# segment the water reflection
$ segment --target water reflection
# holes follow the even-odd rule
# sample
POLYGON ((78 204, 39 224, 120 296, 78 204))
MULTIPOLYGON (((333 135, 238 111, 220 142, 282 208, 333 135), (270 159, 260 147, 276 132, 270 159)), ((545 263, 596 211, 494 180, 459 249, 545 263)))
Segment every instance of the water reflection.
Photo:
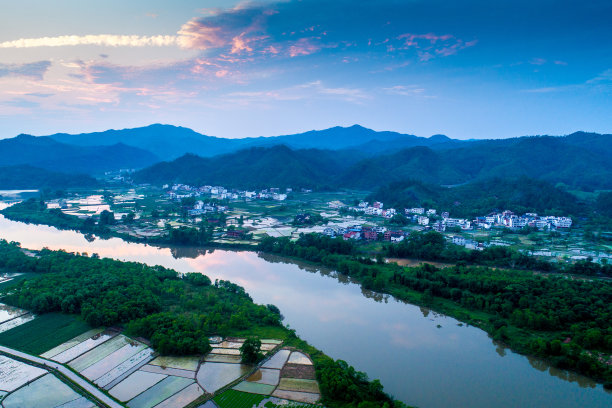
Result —
POLYGON ((560 370, 553 370, 540 360, 524 357, 493 343, 486 333, 428 309, 397 301, 392 297, 363 289, 348 277, 329 270, 271 255, 259 255, 255 253, 193 248, 159 248, 148 245, 127 243, 115 238, 88 242, 82 235, 69 231, 8 221, 0 216, 0 237, 21 242, 25 248, 39 249, 45 246, 75 252, 97 253, 101 256, 168 267, 183 272, 199 271, 213 279, 226 279, 242 285, 257 303, 274 303, 281 309, 287 323, 303 338, 333 357, 342 359, 382 381, 386 390, 409 404, 425 407, 573 407, 577 406, 612 407, 612 396, 586 378, 560 370))

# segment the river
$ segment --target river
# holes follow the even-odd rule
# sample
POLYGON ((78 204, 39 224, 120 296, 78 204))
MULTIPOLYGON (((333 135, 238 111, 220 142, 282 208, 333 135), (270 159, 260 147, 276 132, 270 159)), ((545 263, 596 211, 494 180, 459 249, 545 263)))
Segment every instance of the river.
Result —
POLYGON ((380 379, 386 391, 405 402, 423 408, 452 407, 612 407, 612 394, 586 377, 549 367, 544 361, 519 355, 497 345, 480 329, 459 324, 457 320, 396 300, 391 297, 363 290, 357 285, 334 273, 273 256, 261 256, 253 252, 217 250, 205 252, 194 248, 168 249, 126 242, 116 238, 89 242, 79 233, 10 221, 0 215, 0 238, 20 242, 24 248, 39 249, 44 247, 91 254, 154 265, 158 264, 184 272, 195 271, 204 273, 212 279, 226 279, 243 286, 257 303, 273 303, 281 309, 287 323, 304 339, 334 358, 345 360, 371 377, 380 379))

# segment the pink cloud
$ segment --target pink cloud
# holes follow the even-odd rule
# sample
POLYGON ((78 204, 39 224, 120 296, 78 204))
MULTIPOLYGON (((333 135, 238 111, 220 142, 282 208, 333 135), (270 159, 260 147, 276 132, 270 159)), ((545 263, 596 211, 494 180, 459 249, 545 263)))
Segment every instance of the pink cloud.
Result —
POLYGON ((321 48, 320 46, 315 44, 308 38, 302 38, 289 47, 289 57, 305 56, 310 55, 320 50, 321 48))

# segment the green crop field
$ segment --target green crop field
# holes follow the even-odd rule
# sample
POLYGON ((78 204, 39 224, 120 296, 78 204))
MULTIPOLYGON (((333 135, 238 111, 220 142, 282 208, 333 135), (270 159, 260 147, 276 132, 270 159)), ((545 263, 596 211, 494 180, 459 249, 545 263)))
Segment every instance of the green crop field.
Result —
POLYGON ((42 314, 31 321, 0 334, 0 344, 4 346, 16 349, 28 353, 37 355, 46 351, 91 329, 89 325, 73 316, 56 313, 42 314))
POLYGON ((237 391, 233 390, 228 390, 214 398, 214 402, 221 408, 251 408, 260 404, 266 397, 262 395, 251 394, 237 391))

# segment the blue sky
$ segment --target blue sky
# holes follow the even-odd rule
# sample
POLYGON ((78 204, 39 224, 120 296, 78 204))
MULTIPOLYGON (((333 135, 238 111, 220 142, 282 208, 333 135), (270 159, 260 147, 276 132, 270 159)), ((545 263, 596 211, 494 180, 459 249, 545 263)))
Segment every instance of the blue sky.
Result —
POLYGON ((185 126, 203 133, 223 137, 237 137, 286 134, 356 123, 378 130, 392 130, 425 136, 441 133, 456 138, 493 138, 539 134, 566 134, 580 130, 612 133, 612 1, 531 1, 319 0, 250 2, 227 1, 112 1, 25 0, 4 5, 0 21, 0 137, 11 137, 19 133, 46 134, 57 132, 76 133, 163 123, 185 126))

